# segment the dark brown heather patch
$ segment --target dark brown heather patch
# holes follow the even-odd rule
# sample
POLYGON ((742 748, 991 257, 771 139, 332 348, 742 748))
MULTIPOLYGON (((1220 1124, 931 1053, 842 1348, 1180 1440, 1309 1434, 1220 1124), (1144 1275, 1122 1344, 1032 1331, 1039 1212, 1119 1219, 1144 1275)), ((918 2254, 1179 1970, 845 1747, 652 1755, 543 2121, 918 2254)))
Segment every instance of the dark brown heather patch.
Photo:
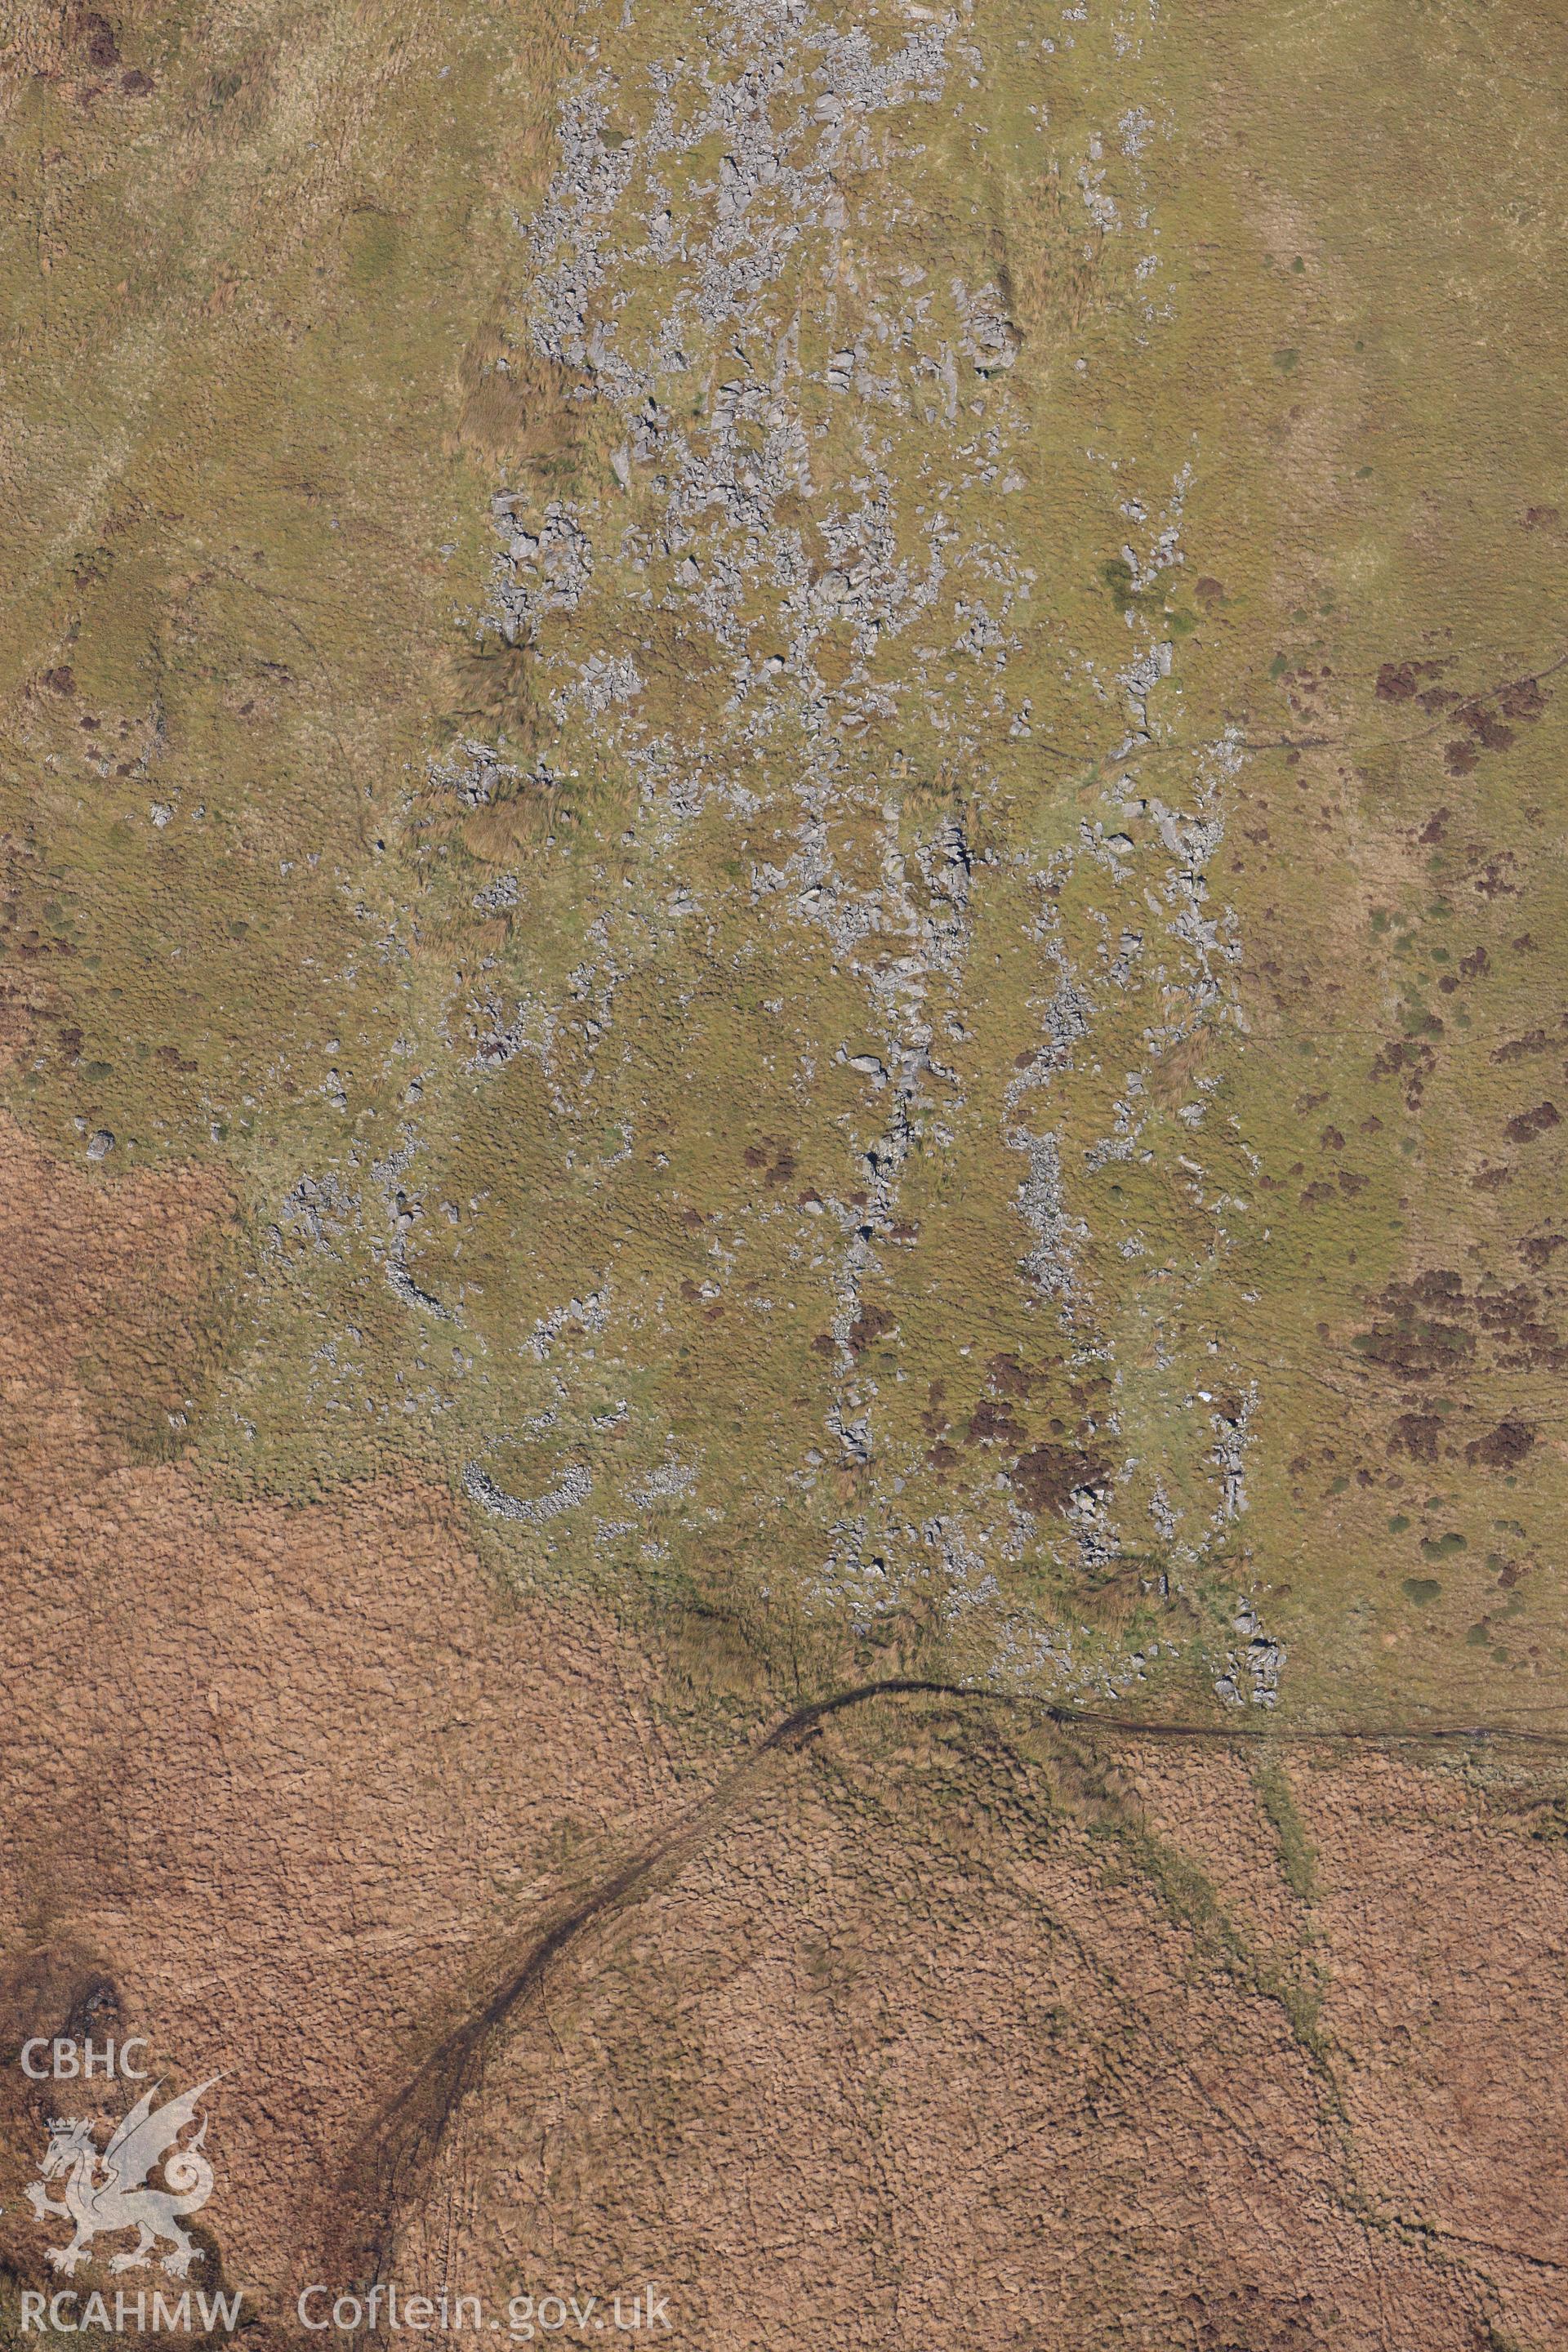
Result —
POLYGON ((1106 1463, 1070 1446, 1047 1443, 1037 1446, 1020 1457, 1012 1473, 1013 1484, 1026 1506, 1037 1517, 1065 1509, 1074 1493, 1105 1476, 1106 1463))
POLYGON ((1517 1418, 1510 1417, 1500 1422, 1481 1438, 1471 1442, 1465 1448, 1466 1461, 1491 1468, 1511 1470, 1526 1458, 1537 1442, 1537 1433, 1532 1427, 1517 1418))
POLYGON ((1561 1125, 1561 1116, 1554 1103, 1548 1100, 1517 1115, 1507 1123, 1505 1131, 1510 1140, 1520 1143, 1530 1141, 1561 1125))

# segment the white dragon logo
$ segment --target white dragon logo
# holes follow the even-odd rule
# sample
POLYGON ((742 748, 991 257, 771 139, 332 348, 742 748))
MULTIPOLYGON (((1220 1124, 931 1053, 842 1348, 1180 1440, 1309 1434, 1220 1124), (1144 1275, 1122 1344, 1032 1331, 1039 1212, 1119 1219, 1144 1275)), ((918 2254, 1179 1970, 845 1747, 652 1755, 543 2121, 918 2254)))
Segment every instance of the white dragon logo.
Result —
POLYGON ((207 2129, 205 2116, 194 2139, 183 2147, 176 2146, 179 2133, 195 2116, 199 2099, 221 2078, 216 2076, 153 2110, 153 2102, 162 2084, 154 2084, 119 2123, 101 2155, 94 2143, 91 2118, 51 2118, 49 2142, 38 2179, 26 2191, 38 2221, 53 2214, 73 2221, 76 2232, 68 2244, 47 2249, 54 2268, 70 2275, 82 2262, 91 2260, 90 2242, 96 2235, 135 2228, 139 2242, 109 2260, 113 2273, 147 2263, 158 2241, 168 2240, 173 2249, 160 2263, 163 2272, 183 2278, 203 2252, 180 2226, 180 2219, 205 2205, 214 2185, 214 2169, 200 2150, 207 2129), (66 2174, 62 2202, 49 2199, 45 2183, 66 2174), (163 2158, 163 2188, 148 2187, 148 2175, 163 2158))

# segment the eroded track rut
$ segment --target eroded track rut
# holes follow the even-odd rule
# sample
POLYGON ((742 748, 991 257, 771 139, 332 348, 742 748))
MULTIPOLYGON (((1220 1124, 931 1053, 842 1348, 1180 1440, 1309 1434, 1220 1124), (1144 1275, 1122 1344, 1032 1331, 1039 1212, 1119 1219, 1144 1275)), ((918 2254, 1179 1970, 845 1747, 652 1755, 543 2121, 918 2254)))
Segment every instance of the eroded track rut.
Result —
POLYGON ((1568 1730, 1501 1724, 1343 1725, 1322 1728, 1152 1718, 1083 1709, 935 1679, 900 1677, 858 1685, 802 1705, 779 1720, 706 1795, 584 1891, 558 1904, 503 1958, 492 1985, 441 2038, 361 2133, 334 2187, 329 2209, 339 2220, 320 2241, 328 2275, 360 2287, 388 2278, 401 2225, 426 2191, 456 2113, 480 2080, 489 2049, 541 1992, 553 1967, 595 1924, 634 1905, 697 1851, 773 1759, 803 1748, 828 1720, 874 1701, 922 1697, 1005 1713, 1088 1737, 1122 1740, 1321 1748, 1406 1746, 1445 1748, 1507 1744, 1568 1751, 1568 1730))

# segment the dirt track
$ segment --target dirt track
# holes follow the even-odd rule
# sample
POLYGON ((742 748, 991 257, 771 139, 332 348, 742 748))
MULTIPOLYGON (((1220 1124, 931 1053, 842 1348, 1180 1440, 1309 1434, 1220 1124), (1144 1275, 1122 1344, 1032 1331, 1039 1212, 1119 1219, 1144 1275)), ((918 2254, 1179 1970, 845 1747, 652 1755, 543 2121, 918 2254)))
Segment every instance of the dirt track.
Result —
POLYGON ((668 1865, 679 1864, 715 1829, 768 1759, 797 1749, 831 1719, 879 1698, 926 1697, 1020 1715, 1068 1732, 1127 1741, 1194 1742, 1226 1748, 1256 1744, 1326 1750, 1406 1745, 1447 1747, 1521 1743, 1568 1751, 1568 1733, 1506 1726, 1342 1726, 1323 1730, 1252 1723, 1202 1723, 1152 1719, 1068 1707, 950 1683, 915 1678, 884 1678, 810 1701, 785 1715, 706 1797, 578 1898, 558 1909, 512 1957, 494 1990, 444 2037, 362 2137, 327 2208, 352 2221, 331 2231, 324 2266, 331 2275, 368 2284, 391 2277, 399 2216, 423 2196, 458 2104, 477 2088, 490 2040, 512 2025, 524 2003, 542 1991, 550 1970, 595 1924, 637 1902, 668 1865))

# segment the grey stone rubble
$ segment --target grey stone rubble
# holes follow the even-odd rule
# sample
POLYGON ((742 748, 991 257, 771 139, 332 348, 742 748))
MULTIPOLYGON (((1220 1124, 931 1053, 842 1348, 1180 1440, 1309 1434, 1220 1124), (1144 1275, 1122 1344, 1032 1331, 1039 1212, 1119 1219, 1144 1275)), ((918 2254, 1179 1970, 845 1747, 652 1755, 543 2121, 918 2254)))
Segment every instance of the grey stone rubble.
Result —
POLYGON ((556 1486, 537 1498, 519 1499, 498 1486, 477 1461, 469 1461, 463 1469, 462 1483, 465 1493, 492 1517, 531 1526, 542 1526, 588 1500, 594 1484, 588 1471, 578 1464, 568 1465, 556 1486))
POLYGON ((453 792, 470 809, 489 804, 498 795, 498 789, 517 782, 520 772, 495 748, 471 739, 456 743, 444 758, 430 761, 429 779, 437 789, 453 792))
MULTIPOLYGON (((853 730, 915 698, 970 770, 977 804, 988 790, 985 747, 941 660, 1000 676, 1033 578, 1008 542, 1003 500, 1026 486, 1028 453, 1006 401, 1022 344, 999 286, 900 266, 863 286, 859 323, 839 335, 815 270, 824 242, 846 227, 843 172, 919 156, 918 114, 944 103, 960 17, 931 17, 880 58, 868 31, 841 31, 809 0, 716 0, 706 56, 654 62, 644 105, 597 68, 583 75, 563 112, 556 176, 529 234, 535 268, 528 320, 538 352, 583 379, 575 397, 611 418, 610 496, 530 506, 512 489, 492 502, 499 550, 484 620, 536 654, 554 712, 638 781, 639 837, 673 881, 660 916, 640 907, 603 918, 563 1003, 483 995, 469 1007, 474 1070, 497 1070, 525 1050, 551 1069, 558 1027, 570 1018, 588 1054, 575 1103, 552 1077, 556 1116, 581 1118, 619 982, 702 905, 677 877, 682 827, 714 804, 747 824, 762 803, 741 780, 750 760, 782 761, 799 811, 789 855, 752 857, 751 903, 763 916, 819 928, 866 996, 865 1034, 822 1045, 865 1080, 868 1118, 852 1137, 852 1178, 820 1205, 839 1232, 831 1268, 836 1389, 826 1424, 840 1460, 878 1461, 878 1391, 850 1340, 881 1276, 910 1150, 948 1149, 963 1098, 938 1040, 964 1035, 963 994, 983 873, 959 821, 946 818, 910 852, 898 796, 883 795, 880 882, 856 884, 835 862, 832 819, 848 797, 853 730), (693 723, 677 742, 649 728, 625 624, 662 605, 706 633, 729 682, 721 728, 693 723), (863 419, 853 482, 818 481, 813 464, 823 399, 863 419), (994 536, 965 544, 943 506, 960 486, 996 496, 994 536), (919 419, 924 453, 900 480, 871 426, 919 419), (808 498, 826 560, 816 563, 780 504, 808 498), (813 381, 800 359, 803 316, 828 326, 827 353, 813 381), (825 677, 824 640, 847 626, 853 666, 836 688, 825 677), (868 665, 904 641, 905 672, 873 679, 868 665), (761 657, 748 648, 759 593, 771 614, 761 657), (976 426, 967 403, 984 386, 998 405, 976 426)), ((1088 1239, 1049 1096, 1091 1055, 1104 1013, 1139 996, 1151 1004, 1142 1066, 1131 1068, 1087 1165, 1148 1157, 1152 1070, 1202 1024, 1234 1019, 1235 921, 1207 884, 1240 747, 1230 740, 1197 760, 1186 807, 1131 796, 1037 871, 1042 1047, 1007 1093, 1005 1138, 1026 1162, 1017 1191, 1023 1273, 1091 1360, 1098 1312, 1081 1267, 1088 1239), (1053 900, 1068 872, 1100 874, 1109 915, 1097 953, 1073 950, 1053 900)), ((1119 757, 1160 744, 1173 652, 1129 611, 1130 655, 1117 679, 1131 729, 1119 757)), ((1181 566, 1184 464, 1159 516, 1128 496, 1122 560, 1138 593, 1181 566)), ((1119 1553, 1113 1480, 1074 1496, 1068 1522, 1082 1557, 1105 1563, 1119 1553)), ((517 774, 473 742, 447 762, 447 786, 478 805, 517 774)), ((1128 233, 1093 137, 1079 178, 1084 217, 1106 238, 1128 233)), ((1214 1447, 1218 1523, 1245 1508, 1241 1432, 1214 1447)), ((1135 162, 1159 127, 1145 108, 1124 110, 1115 143, 1135 162)), ((1033 712, 996 690, 999 735, 1026 740, 1033 712)), ((1163 1537, 1180 1548, 1179 1513, 1157 1481, 1151 1510, 1163 1537)), ((895 1593, 904 1581, 885 1538, 873 1580, 895 1593)), ((1005 1494, 997 1540, 1016 1544, 1020 1512, 1005 1494)), ((508 877, 480 895, 494 912, 518 904, 508 877)), ((1196 1186, 1224 1248, 1223 1202, 1196 1186)), ((1116 698, 1083 663, 1109 720, 1116 698)), ((1120 1255, 1135 1266, 1144 1245, 1130 1233, 1120 1255)), ((1156 1325, 1154 1362, 1170 1362, 1166 1331, 1156 1325)))
POLYGON ((1285 1646, 1270 1637, 1264 1629, 1251 1603, 1240 1601, 1232 1621, 1232 1630, 1242 1638, 1242 1645, 1228 1654, 1224 1672, 1214 1682, 1215 1692, 1228 1705, 1241 1706, 1249 1702, 1269 1709, 1278 1704, 1279 1678, 1287 1655, 1285 1646))

